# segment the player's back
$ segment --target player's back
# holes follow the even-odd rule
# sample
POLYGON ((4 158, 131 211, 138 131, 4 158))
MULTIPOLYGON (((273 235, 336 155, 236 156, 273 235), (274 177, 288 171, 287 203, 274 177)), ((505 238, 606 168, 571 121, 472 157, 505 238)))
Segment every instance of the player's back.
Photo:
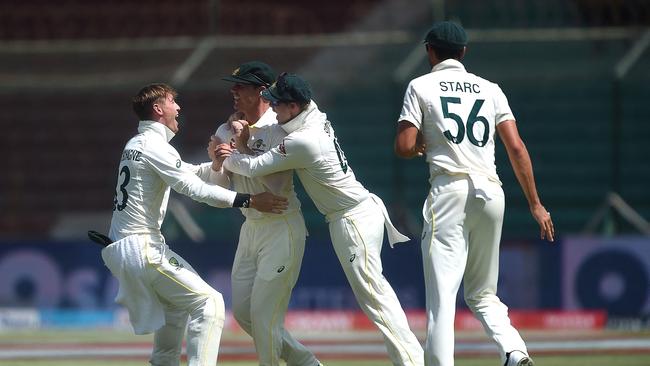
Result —
POLYGON ((411 93, 415 93, 417 99, 416 103, 422 114, 422 126, 418 126, 422 132, 426 148, 427 161, 431 164, 432 177, 440 169, 453 173, 479 174, 499 182, 496 172, 495 159, 495 139, 496 125, 506 119, 514 119, 506 98, 498 85, 471 73, 466 72, 461 63, 455 60, 446 60, 434 67, 433 72, 413 80, 409 86, 405 103, 411 93))
POLYGON ((369 192, 356 178, 335 135, 334 130, 326 115, 318 110, 314 102, 306 117, 308 121, 303 128, 293 133, 289 140, 296 138, 302 140, 312 158, 308 166, 302 169, 296 169, 297 174, 307 192, 320 212, 326 215, 352 207, 356 205, 368 197, 369 192))

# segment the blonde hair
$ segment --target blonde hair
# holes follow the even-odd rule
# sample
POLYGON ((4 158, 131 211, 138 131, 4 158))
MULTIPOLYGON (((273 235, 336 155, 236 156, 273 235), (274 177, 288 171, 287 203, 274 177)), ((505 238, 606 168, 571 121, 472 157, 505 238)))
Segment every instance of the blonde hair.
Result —
POLYGON ((152 108, 154 103, 170 94, 175 98, 177 97, 178 93, 174 88, 169 85, 162 83, 153 83, 142 88, 137 95, 132 98, 132 107, 137 116, 142 120, 150 119, 152 115, 152 108))

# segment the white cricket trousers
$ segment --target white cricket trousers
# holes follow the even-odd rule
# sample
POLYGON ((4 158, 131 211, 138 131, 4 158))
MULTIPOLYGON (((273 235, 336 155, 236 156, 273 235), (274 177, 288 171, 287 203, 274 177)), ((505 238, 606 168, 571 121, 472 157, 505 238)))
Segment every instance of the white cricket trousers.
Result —
POLYGON ((232 288, 232 306, 234 316, 240 326, 253 338, 260 365, 267 366, 278 366, 281 359, 285 360, 288 366, 314 366, 318 364, 316 357, 284 328, 284 322, 292 290, 296 283, 299 273, 305 248, 306 228, 302 214, 297 211, 280 216, 276 215, 258 219, 247 218, 241 227, 239 242, 233 265, 231 278, 232 288))
POLYGON ((416 337, 410 329, 404 312, 394 291, 382 273, 381 251, 384 237, 384 218, 381 207, 371 199, 366 199, 358 205, 344 213, 328 216, 330 234, 334 249, 358 303, 362 310, 379 329, 383 336, 390 359, 394 365, 423 365, 423 349, 416 337))
POLYGON ((180 362, 181 349, 183 337, 187 327, 186 348, 187 352, 188 366, 201 366, 216 365, 221 335, 225 320, 225 308, 222 295, 205 282, 197 273, 190 264, 164 244, 158 243, 148 243, 147 248, 148 273, 154 291, 164 308, 165 314, 165 325, 155 332, 153 350, 150 361, 152 366, 178 366, 180 362))
POLYGON ((500 184, 486 181, 478 192, 467 175, 442 175, 432 178, 431 190, 423 208, 424 220, 422 247, 426 291, 427 335, 425 349, 425 365, 430 366, 454 366, 454 325, 456 298, 461 282, 464 278, 464 299, 475 316, 482 324, 487 335, 497 343, 501 358, 505 362, 507 352, 518 350, 527 354, 526 346, 520 335, 510 322, 507 308, 496 295, 499 265, 499 248, 504 210, 504 195, 500 184), (487 194, 488 200, 477 197, 481 190, 487 194))

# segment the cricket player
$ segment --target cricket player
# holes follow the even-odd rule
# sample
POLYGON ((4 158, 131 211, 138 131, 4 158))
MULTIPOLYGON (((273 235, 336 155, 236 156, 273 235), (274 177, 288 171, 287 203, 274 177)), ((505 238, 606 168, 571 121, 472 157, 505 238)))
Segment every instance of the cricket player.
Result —
POLYGON ((169 143, 179 128, 177 119, 180 108, 175 99, 178 93, 167 84, 152 84, 143 88, 133 99, 133 109, 140 119, 138 133, 128 141, 121 155, 109 237, 116 241, 102 250, 102 259, 120 283, 116 301, 128 309, 130 320, 137 335, 155 332, 153 350, 150 361, 153 366, 179 366, 183 335, 187 327, 187 357, 189 366, 204 366, 216 364, 220 338, 225 318, 225 310, 222 295, 207 284, 185 260, 169 248, 160 230, 165 214, 171 188, 198 201, 217 207, 247 207, 267 212, 280 213, 287 208, 287 199, 267 192, 253 195, 237 193, 206 182, 219 182, 226 178, 212 169, 212 162, 197 166, 182 162, 178 152, 169 143))
MULTIPOLYGON (((284 321, 292 291, 298 278, 304 252, 307 231, 293 184, 293 171, 288 170, 261 177, 251 178, 237 174, 231 174, 231 182, 237 191, 253 194, 268 191, 288 199, 288 209, 282 214, 265 213, 245 208, 240 209, 246 218, 241 228, 231 276, 233 314, 239 325, 253 338, 260 365, 277 366, 283 358, 288 365, 303 366, 320 365, 313 353, 295 339, 284 327, 284 321)), ((208 148, 209 155, 213 158, 217 143, 234 142, 240 136, 243 125, 248 125, 250 132, 247 141, 241 141, 239 148, 247 154, 259 155, 280 144, 287 134, 277 123, 276 116, 267 101, 260 97, 260 93, 270 87, 276 78, 276 73, 268 64, 258 61, 252 61, 243 64, 223 80, 233 83, 231 90, 236 114, 235 120, 220 125, 208 148)))
MULTIPOLYGON (((357 300, 364 313, 375 323, 383 335, 391 361, 396 365, 423 365, 423 349, 409 328, 405 314, 394 291, 382 274, 381 253, 385 226, 391 244, 409 240, 394 228, 381 199, 367 190, 355 177, 336 138, 334 131, 326 116, 311 99, 311 90, 305 81, 296 75, 283 73, 271 87, 262 91, 262 97, 270 102, 279 124, 288 134, 279 145, 260 155, 254 156, 234 152, 228 144, 220 145, 217 155, 229 156, 222 165, 231 172, 250 177, 259 177, 284 171, 295 170, 306 191, 320 212, 326 216, 334 249, 357 300)), ((244 128, 244 137, 248 131, 244 128)))
POLYGON ((504 209, 504 195, 495 165, 495 131, 504 143, 514 171, 528 201, 531 213, 541 227, 541 237, 553 242, 554 230, 550 215, 541 203, 536 189, 530 157, 518 133, 514 117, 504 94, 498 85, 467 72, 460 61, 466 52, 467 36, 462 27, 452 22, 439 22, 432 27, 425 39, 427 55, 432 68, 430 73, 412 80, 406 90, 395 142, 395 152, 399 157, 409 158, 426 154, 426 160, 429 164, 431 189, 423 207, 424 223, 422 245, 426 287, 427 335, 425 350, 425 363, 429 366, 450 366, 454 364, 454 324, 456 295, 464 277, 464 296, 466 302, 489 336, 497 343, 505 366, 534 365, 518 332, 510 323, 506 307, 496 295, 499 264, 499 249, 504 209))

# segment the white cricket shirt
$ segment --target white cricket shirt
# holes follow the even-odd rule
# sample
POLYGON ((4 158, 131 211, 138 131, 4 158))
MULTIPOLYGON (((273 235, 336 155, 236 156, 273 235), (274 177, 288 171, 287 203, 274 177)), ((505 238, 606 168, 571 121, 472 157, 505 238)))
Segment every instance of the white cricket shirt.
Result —
MULTIPOLYGON (((293 171, 282 171, 265 176, 252 178, 237 174, 233 174, 231 178, 234 190, 241 193, 246 193, 255 194, 267 191, 280 196, 287 198, 289 203, 289 208, 282 214, 290 214, 300 209, 300 203, 295 192, 293 182, 293 171)), ((253 126, 249 126, 250 137, 247 143, 248 147, 254 152, 256 156, 265 153, 272 147, 279 145, 287 134, 277 123, 276 114, 270 107, 253 126)), ((223 123, 218 128, 215 134, 222 142, 229 142, 234 141, 234 132, 228 127, 228 123, 223 123)), ((242 213, 248 218, 260 218, 270 216, 277 218, 278 214, 264 213, 254 209, 246 208, 241 208, 242 213)))
POLYGON ((426 145, 426 159, 430 166, 431 177, 444 172, 453 174, 458 173, 465 173, 471 176, 482 176, 496 182, 500 183, 495 164, 495 139, 496 125, 504 121, 515 120, 506 97, 498 85, 466 71, 463 65, 458 60, 448 59, 435 66, 430 73, 412 80, 407 88, 399 121, 408 121, 421 131, 426 145))
POLYGON ((169 142, 175 134, 161 123, 152 121, 140 121, 138 129, 139 133, 128 141, 123 151, 118 171, 117 183, 115 191, 113 212, 109 237, 116 241, 133 234, 148 234, 161 236, 160 228, 166 212, 170 188, 195 200, 217 207, 231 207, 237 193, 215 185, 208 184, 204 182, 216 182, 221 178, 211 168, 211 162, 196 166, 182 161, 178 152, 169 142))
POLYGON ((224 161, 224 167, 234 173, 251 177, 259 177, 286 170, 295 170, 305 189, 317 208, 322 214, 327 215, 355 206, 369 197, 369 193, 357 179, 349 166, 335 136, 333 129, 325 114, 319 111, 317 105, 312 101, 306 109, 292 120, 281 126, 288 134, 281 143, 260 156, 253 156, 235 153, 224 161))

